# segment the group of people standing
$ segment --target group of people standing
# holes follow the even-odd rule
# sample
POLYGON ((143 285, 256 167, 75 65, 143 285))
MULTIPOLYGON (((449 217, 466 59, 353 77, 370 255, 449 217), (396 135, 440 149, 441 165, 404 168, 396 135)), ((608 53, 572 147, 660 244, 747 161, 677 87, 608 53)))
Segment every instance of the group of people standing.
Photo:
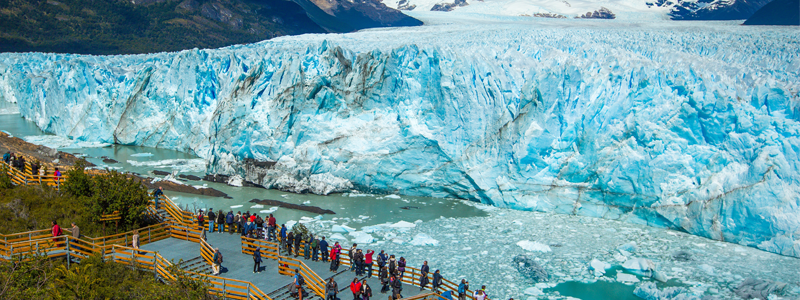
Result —
MULTIPOLYGON (((279 242, 279 249, 290 255, 299 256, 312 261, 330 262, 330 271, 336 273, 341 264, 341 256, 344 250, 338 241, 330 245, 324 236, 318 238, 311 234, 303 234, 288 230, 285 224, 281 224, 279 232, 275 217, 271 213, 266 221, 256 214, 246 211, 243 215, 240 211, 235 214, 231 211, 225 212, 219 209, 216 213, 210 208, 206 215, 201 209, 196 219, 205 234, 205 219, 208 218, 208 231, 223 233, 227 223, 229 235, 235 232, 250 238, 279 242)), ((380 292, 386 294, 391 290, 392 299, 402 299, 403 282, 407 264, 405 257, 397 258, 393 255, 388 255, 382 249, 376 258, 375 251, 370 249, 361 250, 355 242, 347 251, 351 270, 356 276, 350 284, 350 290, 353 294, 354 300, 369 300, 372 296, 372 289, 365 279, 359 281, 358 276, 372 277, 376 272, 382 286, 380 292), (377 272, 372 271, 377 263, 377 272)), ((438 269, 431 274, 426 260, 420 268, 420 290, 425 289, 430 282, 432 290, 438 292, 443 284, 443 278, 438 269)), ((332 277, 327 283, 325 288, 327 300, 335 300, 338 292, 338 285, 332 277)), ((259 273, 262 260, 261 248, 256 248, 253 255, 254 264, 253 273, 259 273)), ((301 298, 303 281, 302 275, 296 270, 293 289, 301 298)), ((466 294, 469 287, 467 280, 463 280, 458 288, 459 300, 466 300, 466 294)), ((487 300, 485 287, 472 295, 478 300, 487 300)), ((221 255, 216 248, 214 260, 216 275, 221 262, 221 255), (216 262, 219 255, 219 263, 216 262)))
MULTIPOLYGON (((3 156, 3 161, 10 166, 19 170, 19 171, 25 172, 26 161, 25 157, 21 154, 18 158, 13 152, 6 152, 3 156)), ((47 172, 46 168, 41 165, 38 161, 34 161, 31 165, 31 173, 35 179, 37 179, 41 181, 42 177, 46 176, 47 172)), ((53 175, 57 185, 60 181, 61 173, 58 168, 54 168, 53 175)))

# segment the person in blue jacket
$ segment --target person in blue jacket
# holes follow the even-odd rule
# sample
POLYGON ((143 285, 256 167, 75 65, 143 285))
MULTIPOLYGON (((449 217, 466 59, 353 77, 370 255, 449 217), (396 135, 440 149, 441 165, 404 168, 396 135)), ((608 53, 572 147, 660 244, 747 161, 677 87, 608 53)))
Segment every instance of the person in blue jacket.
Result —
POLYGON ((318 246, 321 252, 322 256, 322 261, 327 263, 329 254, 328 253, 328 243, 325 239, 325 236, 322 236, 320 241, 319 242, 318 246))
POLYGON ((253 273, 260 273, 260 265, 262 261, 260 249, 260 247, 259 247, 254 251, 253 255, 254 263, 254 268, 253 273))
POLYGON ((232 211, 229 211, 227 215, 226 216, 226 223, 228 226, 229 230, 229 234, 232 234, 234 225, 233 223, 234 219, 234 216, 232 211))

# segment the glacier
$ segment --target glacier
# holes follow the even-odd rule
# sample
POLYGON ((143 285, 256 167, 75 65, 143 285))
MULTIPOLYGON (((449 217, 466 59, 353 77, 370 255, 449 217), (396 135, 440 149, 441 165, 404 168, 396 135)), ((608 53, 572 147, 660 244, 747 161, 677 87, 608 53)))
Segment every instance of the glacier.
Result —
POLYGON ((195 153, 207 161, 206 172, 236 176, 269 188, 324 194, 349 191, 467 199, 500 207, 605 218, 683 231, 704 237, 746 245, 789 256, 800 257, 800 118, 799 41, 796 29, 743 27, 730 22, 612 22, 581 20, 531 20, 527 18, 489 18, 464 22, 453 20, 418 27, 369 30, 349 34, 303 35, 220 49, 124 56, 90 56, 40 53, 0 54, 0 101, 17 102, 21 114, 47 132, 79 141, 160 147, 195 153))

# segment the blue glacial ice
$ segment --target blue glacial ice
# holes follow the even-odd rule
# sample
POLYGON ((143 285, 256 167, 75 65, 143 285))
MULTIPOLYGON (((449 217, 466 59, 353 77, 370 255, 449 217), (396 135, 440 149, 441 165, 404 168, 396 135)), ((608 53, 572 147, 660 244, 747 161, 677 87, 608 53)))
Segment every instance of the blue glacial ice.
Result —
POLYGON ((38 53, 0 54, 0 101, 18 102, 20 113, 47 132, 80 141, 161 147, 194 153, 207 160, 207 172, 232 175, 272 188, 322 194, 353 190, 362 192, 462 198, 502 207, 599 217, 675 229, 710 238, 742 244, 800 258, 800 62, 797 30, 782 28, 747 28, 726 23, 611 23, 596 21, 511 21, 372 30, 340 35, 303 35, 220 49, 126 56, 88 56, 38 53))

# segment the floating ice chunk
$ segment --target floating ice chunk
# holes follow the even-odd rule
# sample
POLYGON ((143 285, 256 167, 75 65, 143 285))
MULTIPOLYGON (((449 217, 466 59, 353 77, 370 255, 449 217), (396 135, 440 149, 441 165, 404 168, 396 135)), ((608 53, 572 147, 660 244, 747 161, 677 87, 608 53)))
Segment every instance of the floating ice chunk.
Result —
POLYGON ((405 242, 405 240, 401 239, 392 239, 391 242, 397 244, 404 244, 405 242))
POLYGON ((629 253, 633 253, 637 252, 637 247, 636 242, 629 242, 618 247, 618 250, 625 251, 629 253))
POLYGON ((640 275, 650 277, 655 277, 655 271, 656 267, 654 262, 644 258, 634 258, 626 261, 622 266, 627 270, 640 275))
POLYGON ((522 240, 516 244, 525 250, 530 251, 545 252, 552 252, 551 248, 547 245, 537 242, 535 242, 527 240, 522 240))
POLYGON ((335 233, 330 236, 331 241, 332 240, 347 240, 347 238, 342 235, 343 234, 337 233, 335 233))
POLYGON ((353 231, 355 232, 350 232, 349 235, 353 237, 353 242, 359 244, 368 244, 374 242, 374 238, 368 233, 361 231, 353 231))
POLYGON ((397 195, 393 194, 392 194, 385 196, 385 198, 396 199, 401 199, 401 197, 397 195))
POLYGON ((230 208, 239 208, 244 206, 242 205, 234 205, 230 206, 230 208))
POLYGON ((543 295, 543 294, 542 290, 536 287, 530 287, 524 290, 524 294, 534 296, 538 296, 543 295))
POLYGON ((287 230, 291 230, 296 223, 297 225, 297 221, 293 220, 290 220, 285 223, 287 230))
POLYGON ((617 273, 616 280, 617 278, 617 281, 625 283, 635 283, 641 281, 634 275, 623 273, 617 273))
POLYGON ((132 157, 148 157, 153 156, 153 154, 148 152, 144 152, 146 153, 138 153, 130 155, 132 157))
POLYGON ((242 177, 238 175, 233 175, 235 176, 231 176, 227 182, 228 185, 237 187, 241 187, 243 184, 243 179, 242 177))
POLYGON ((523 222, 519 220, 515 220, 514 219, 513 224, 518 225, 523 225, 523 222))
POLYGON ((600 261, 596 259, 592 259, 590 263, 590 269, 594 271, 595 276, 599 277, 604 275, 605 274, 605 270, 611 267, 611 265, 607 263, 600 261))
POLYGON ((371 217, 363 215, 362 215, 357 216, 361 219, 366 220, 364 219, 368 219, 371 217))
POLYGON ((251 208, 263 208, 264 206, 260 204, 257 204, 250 207, 251 208))
POLYGON ((693 294, 688 290, 682 287, 668 287, 662 290, 658 289, 655 283, 651 282, 644 282, 634 290, 634 295, 646 300, 697 300, 702 299, 697 295, 693 294))
POLYGON ((713 267, 707 264, 701 264, 698 268, 707 274, 712 276, 715 274, 714 269, 713 267))
POLYGON ((438 246, 439 242, 438 240, 434 239, 426 234, 422 233, 417 233, 419 234, 415 235, 410 244, 417 246, 429 245, 432 246, 438 246))
POLYGON ((465 247, 460 250, 465 251, 469 251, 473 249, 470 247, 465 247))
POLYGON ((416 227, 416 224, 404 221, 400 221, 396 223, 391 225, 390 227, 393 228, 412 228, 416 227))
POLYGON ((340 233, 346 233, 350 232, 355 231, 355 228, 350 227, 343 225, 333 225, 331 229, 331 232, 340 233))
POLYGON ((280 207, 272 207, 270 208, 265 210, 261 210, 260 213, 264 213, 267 214, 275 212, 280 207))
POLYGON ((304 224, 305 224, 317 221, 317 219, 309 217, 304 216, 300 219, 299 223, 304 224))
POLYGON ((305 201, 301 204, 309 204, 312 202, 310 201, 305 201))

